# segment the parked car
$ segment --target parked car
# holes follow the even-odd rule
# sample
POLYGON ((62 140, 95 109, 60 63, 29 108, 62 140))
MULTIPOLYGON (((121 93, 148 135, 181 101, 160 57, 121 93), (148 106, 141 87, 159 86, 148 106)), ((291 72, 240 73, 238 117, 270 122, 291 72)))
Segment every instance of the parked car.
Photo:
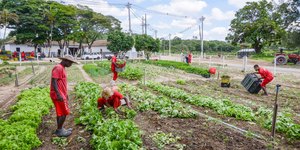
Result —
POLYGON ((81 58, 82 59, 100 59, 103 57, 98 53, 86 53, 82 55, 81 58))

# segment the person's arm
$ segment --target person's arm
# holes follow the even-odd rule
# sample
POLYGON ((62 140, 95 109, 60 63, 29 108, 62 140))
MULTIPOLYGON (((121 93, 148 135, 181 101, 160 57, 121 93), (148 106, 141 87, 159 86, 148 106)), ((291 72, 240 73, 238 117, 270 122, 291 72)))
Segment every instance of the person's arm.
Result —
POLYGON ((51 81, 54 88, 55 92, 57 96, 57 100, 62 101, 63 101, 63 99, 58 90, 57 79, 56 78, 52 78, 51 81))
POLYGON ((123 97, 124 101, 125 99, 126 104, 128 107, 128 108, 132 109, 131 104, 128 99, 127 97, 123 97))

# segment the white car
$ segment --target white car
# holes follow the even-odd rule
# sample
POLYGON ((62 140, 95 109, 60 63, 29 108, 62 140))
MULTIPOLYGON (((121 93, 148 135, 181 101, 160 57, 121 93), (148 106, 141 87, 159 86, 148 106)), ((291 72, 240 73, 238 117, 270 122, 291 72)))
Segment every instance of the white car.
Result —
POLYGON ((103 57, 98 53, 85 53, 85 54, 81 56, 81 59, 85 60, 86 59, 100 59, 103 57))

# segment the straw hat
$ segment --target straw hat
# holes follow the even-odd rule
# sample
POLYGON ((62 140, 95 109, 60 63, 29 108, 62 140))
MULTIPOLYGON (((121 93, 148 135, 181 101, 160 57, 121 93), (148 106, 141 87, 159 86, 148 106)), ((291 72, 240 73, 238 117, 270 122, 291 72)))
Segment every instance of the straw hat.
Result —
POLYGON ((73 56, 69 55, 65 55, 64 57, 59 57, 59 59, 63 60, 67 60, 73 63, 79 64, 77 63, 79 62, 76 62, 73 56))
POLYGON ((107 99, 113 95, 113 90, 109 87, 108 87, 104 88, 104 90, 102 92, 102 98, 103 96, 106 100, 107 99))

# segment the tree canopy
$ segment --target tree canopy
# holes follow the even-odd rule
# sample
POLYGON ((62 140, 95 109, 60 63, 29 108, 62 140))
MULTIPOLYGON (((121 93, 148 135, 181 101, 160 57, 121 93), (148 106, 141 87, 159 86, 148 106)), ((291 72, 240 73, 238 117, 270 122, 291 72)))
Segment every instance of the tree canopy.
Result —
POLYGON ((160 43, 159 39, 155 39, 148 35, 144 34, 140 35, 136 35, 135 38, 135 47, 137 51, 144 51, 146 55, 146 56, 148 60, 152 52, 158 52, 160 48, 160 43))
POLYGON ((120 31, 120 30, 117 30, 110 32, 108 35, 107 41, 109 42, 108 47, 109 50, 113 52, 126 52, 132 48, 134 44, 134 38, 133 40, 132 36, 128 35, 127 34, 120 31))

